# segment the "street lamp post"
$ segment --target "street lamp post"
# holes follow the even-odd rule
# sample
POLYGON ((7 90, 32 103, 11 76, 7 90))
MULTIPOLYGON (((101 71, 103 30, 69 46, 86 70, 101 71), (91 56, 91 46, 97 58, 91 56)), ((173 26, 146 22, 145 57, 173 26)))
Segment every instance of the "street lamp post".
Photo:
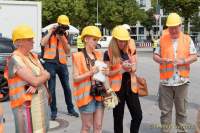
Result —
POLYGON ((98 25, 98 0, 97 1, 97 21, 96 19, 98 25))
POLYGON ((96 12, 96 21, 95 25, 97 26, 101 26, 101 23, 99 23, 98 16, 98 0, 97 0, 97 4, 96 7, 97 5, 96 9, 97 7, 96 12))
POLYGON ((161 21, 161 17, 160 10, 159 0, 157 0, 156 13, 157 16, 156 21, 156 27, 158 27, 157 35, 158 37, 161 30, 161 26, 160 25, 161 21))

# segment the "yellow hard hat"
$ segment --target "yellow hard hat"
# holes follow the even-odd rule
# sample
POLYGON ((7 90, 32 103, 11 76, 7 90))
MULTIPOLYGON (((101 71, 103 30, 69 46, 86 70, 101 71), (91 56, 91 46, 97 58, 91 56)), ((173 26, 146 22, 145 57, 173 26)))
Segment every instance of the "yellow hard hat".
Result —
POLYGON ((170 27, 171 26, 177 26, 181 24, 182 23, 181 18, 177 13, 170 13, 167 18, 166 25, 166 26, 170 27))
POLYGON ((69 19, 66 15, 60 15, 57 20, 57 23, 64 25, 69 25, 70 24, 69 19))
POLYGON ((126 28, 124 28, 124 27, 120 25, 120 26, 113 27, 115 28, 112 30, 112 36, 117 39, 120 40, 124 40, 124 41, 128 40, 126 41, 130 40, 130 35, 126 28))
POLYGON ((99 28, 95 26, 87 26, 82 30, 81 37, 82 41, 83 39, 86 35, 91 36, 93 36, 99 38, 101 37, 101 32, 99 28))
POLYGON ((12 38, 13 42, 14 42, 19 39, 24 39, 33 38, 34 36, 34 35, 33 31, 31 27, 27 25, 20 25, 18 26, 13 30, 12 34, 12 38))

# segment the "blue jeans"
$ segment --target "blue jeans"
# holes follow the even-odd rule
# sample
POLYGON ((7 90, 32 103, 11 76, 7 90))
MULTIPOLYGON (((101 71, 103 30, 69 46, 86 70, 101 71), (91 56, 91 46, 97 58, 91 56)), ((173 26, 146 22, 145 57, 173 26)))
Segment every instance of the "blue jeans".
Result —
POLYGON ((79 112, 82 113, 92 113, 96 112, 96 109, 103 109, 104 107, 102 102, 96 101, 94 98, 91 102, 86 105, 83 106, 79 108, 79 112))
POLYGON ((52 116, 56 116, 57 115, 56 98, 56 94, 55 90, 56 84, 56 75, 57 73, 61 82, 64 93, 66 105, 67 105, 68 112, 70 112, 74 111, 74 107, 72 101, 71 91, 69 83, 69 74, 68 69, 66 64, 54 63, 49 62, 45 62, 44 67, 50 74, 50 78, 48 82, 48 86, 52 96, 52 101, 50 105, 51 109, 52 116))

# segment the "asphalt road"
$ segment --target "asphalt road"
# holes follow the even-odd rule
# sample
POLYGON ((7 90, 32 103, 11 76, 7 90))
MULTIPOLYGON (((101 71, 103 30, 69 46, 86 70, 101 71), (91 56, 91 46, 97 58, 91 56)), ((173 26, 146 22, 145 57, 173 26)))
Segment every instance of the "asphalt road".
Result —
MULTIPOLYGON (((137 71, 138 75, 145 77, 147 81, 149 90, 149 96, 145 97, 141 97, 140 100, 143 112, 143 119, 141 124, 140 133, 160 133, 159 123, 160 115, 160 110, 159 110, 157 101, 158 97, 157 97, 159 78, 159 66, 153 61, 152 57, 152 53, 150 48, 144 48, 142 49, 138 49, 138 62, 137 71)), ((57 91, 56 93, 57 97, 58 117, 57 122, 51 122, 51 127, 59 127, 50 129, 49 133, 79 133, 81 128, 81 122, 80 117, 78 118, 73 117, 67 115, 67 108, 64 101, 64 97, 61 85, 57 77, 57 91)), ((197 108, 199 107, 200 99, 199 97, 200 93, 200 70, 199 72, 200 64, 200 60, 191 65, 191 83, 189 91, 189 105, 187 115, 188 113, 188 124, 191 126, 188 126, 188 133, 194 133, 194 125, 196 117, 197 108)), ((2 103, 4 110, 4 116, 6 120, 5 127, 5 133, 14 133, 14 128, 13 117, 12 112, 9 106, 8 102, 2 103)), ((105 110, 103 125, 103 133, 113 133, 113 123, 112 110, 105 110)), ((124 133, 129 133, 130 122, 131 118, 126 106, 124 117, 124 133)), ((70 74, 70 84, 71 82, 71 59, 69 58, 68 66, 70 74)), ((173 112, 173 124, 175 123, 174 116, 173 112)), ((173 133, 177 130, 173 129, 173 133)), ((72 51, 76 51, 73 48, 72 51)))

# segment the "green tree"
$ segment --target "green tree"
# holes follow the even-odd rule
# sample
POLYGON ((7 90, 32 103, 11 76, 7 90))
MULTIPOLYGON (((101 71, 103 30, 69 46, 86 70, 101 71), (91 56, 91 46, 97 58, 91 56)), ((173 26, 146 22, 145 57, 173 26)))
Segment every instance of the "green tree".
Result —
POLYGON ((72 16, 71 15, 72 24, 79 27, 82 27, 88 24, 88 20, 90 15, 89 16, 89 12, 88 9, 86 5, 86 1, 84 0, 75 0, 74 7, 74 11, 72 12, 74 12, 72 16))
POLYGON ((156 21, 154 16, 155 12, 155 9, 152 8, 150 9, 146 12, 147 16, 147 18, 143 21, 141 23, 146 29, 147 30, 149 34, 148 35, 149 40, 150 38, 150 31, 152 30, 152 26, 156 24, 156 21))
POLYGON ((195 32, 200 32, 200 17, 198 13, 196 13, 192 16, 191 21, 191 26, 192 24, 191 30, 195 32))
POLYGON ((168 13, 172 12, 176 12, 181 15, 181 16, 185 18, 184 19, 185 31, 187 31, 187 25, 189 20, 195 13, 200 11, 199 9, 200 5, 200 0, 160 0, 161 5, 164 10, 164 13, 168 14, 168 13))
POLYGON ((64 14, 68 16, 71 24, 79 27, 83 24, 84 26, 84 22, 86 22, 88 18, 89 17, 87 8, 85 2, 85 0, 73 0, 75 1, 67 0, 58 0, 60 1, 54 0, 42 0, 42 22, 43 26, 45 26, 49 24, 57 22, 56 21, 58 16, 62 14, 64 14))
POLYGON ((101 0, 100 5, 100 20, 103 25, 107 28, 110 29, 117 25, 125 23, 132 25, 135 25, 138 20, 140 20, 140 21, 145 19, 146 15, 144 11, 145 10, 140 9, 136 1, 132 0, 125 0, 127 1, 121 0, 108 0, 110 1, 105 0, 101 0))
MULTIPOLYGON (((96 24, 97 12, 97 0, 73 0, 75 1, 67 0, 42 0, 42 21, 43 27, 49 24, 54 23, 55 23, 57 18, 60 14, 64 14, 68 16, 71 24, 80 27, 80 29, 87 25, 94 25, 95 22, 96 24)), ((144 10, 140 9, 138 5, 135 0, 125 0, 127 1, 121 0, 98 0, 99 7, 98 9, 99 17, 99 21, 102 25, 102 27, 106 27, 107 29, 111 29, 116 25, 122 24, 125 23, 132 25, 136 24, 137 20, 142 21, 146 19, 147 17, 144 10)))

